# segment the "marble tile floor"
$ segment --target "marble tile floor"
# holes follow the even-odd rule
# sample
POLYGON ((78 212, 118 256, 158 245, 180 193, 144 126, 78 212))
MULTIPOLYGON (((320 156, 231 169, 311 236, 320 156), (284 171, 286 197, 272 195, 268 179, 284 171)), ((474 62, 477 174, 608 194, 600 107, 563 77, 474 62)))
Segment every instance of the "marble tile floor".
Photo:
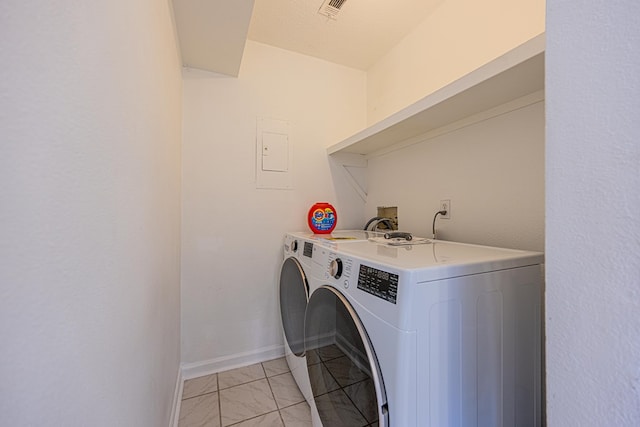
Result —
POLYGON ((284 358, 269 361, 227 371, 188 380, 184 382, 182 399, 179 418, 179 427, 298 427, 311 427, 311 419, 309 407, 299 390, 284 358))

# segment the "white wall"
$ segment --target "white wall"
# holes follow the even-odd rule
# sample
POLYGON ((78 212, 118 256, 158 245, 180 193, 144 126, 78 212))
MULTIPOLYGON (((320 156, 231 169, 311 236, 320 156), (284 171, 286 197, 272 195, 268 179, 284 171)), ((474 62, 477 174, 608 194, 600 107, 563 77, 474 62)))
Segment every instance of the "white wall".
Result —
POLYGON ((548 0, 547 65, 547 192, 546 201, 547 233, 546 242, 547 276, 546 315, 547 335, 547 409, 549 426, 640 426, 640 64, 640 27, 638 23, 640 4, 634 0, 611 2, 584 2, 569 4, 563 1, 548 0))
POLYGON ((369 194, 365 210, 370 217, 375 216, 377 206, 398 206, 399 228, 421 236, 431 237, 433 216, 439 209, 439 200, 451 199, 451 219, 437 219, 436 226, 440 239, 504 247, 542 251, 544 247, 544 102, 540 101, 531 105, 455 131, 369 160, 368 174, 369 194))
POLYGON ((367 123, 373 124, 453 81, 545 31, 545 0, 447 0, 441 2, 438 8, 386 55, 367 71, 367 123))
POLYGON ((239 356, 258 357, 271 351, 280 352, 282 343, 277 295, 277 278, 282 257, 282 241, 285 231, 307 230, 306 213, 315 201, 329 201, 338 209, 338 228, 362 227, 363 204, 352 188, 332 179, 325 148, 363 127, 365 122, 365 76, 362 72, 254 42, 248 40, 238 79, 195 71, 184 72, 184 98, 182 252, 182 362, 188 365, 199 365, 211 368, 236 361, 239 356), (294 145, 294 190, 256 189, 255 174, 256 117, 264 117, 289 120, 291 127, 291 139, 294 145))
POLYGON ((181 76, 167 1, 127 1, 67 2, 4 0, 0 5, 0 48, 3 64, 0 68, 0 361, 0 424, 4 426, 157 426, 168 425, 179 365, 179 276, 181 76))

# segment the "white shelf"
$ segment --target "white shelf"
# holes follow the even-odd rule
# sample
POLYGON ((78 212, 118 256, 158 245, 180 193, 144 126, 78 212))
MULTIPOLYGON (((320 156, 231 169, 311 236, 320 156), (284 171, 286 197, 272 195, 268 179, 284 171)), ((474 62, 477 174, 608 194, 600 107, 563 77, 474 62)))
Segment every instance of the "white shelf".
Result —
POLYGON ((329 147, 328 154, 345 153, 352 153, 365 155, 375 153, 397 144, 407 141, 454 123, 518 99, 544 90, 544 63, 545 35, 541 34, 477 69, 398 112, 344 140, 329 147))

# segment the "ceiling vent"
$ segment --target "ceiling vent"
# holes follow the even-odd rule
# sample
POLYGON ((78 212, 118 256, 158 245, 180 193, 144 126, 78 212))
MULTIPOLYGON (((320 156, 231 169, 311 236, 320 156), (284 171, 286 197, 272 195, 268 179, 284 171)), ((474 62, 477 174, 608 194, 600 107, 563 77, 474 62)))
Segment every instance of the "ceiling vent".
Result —
POLYGON ((337 15, 344 4, 347 0, 324 0, 318 11, 319 14, 323 15, 335 20, 337 15))

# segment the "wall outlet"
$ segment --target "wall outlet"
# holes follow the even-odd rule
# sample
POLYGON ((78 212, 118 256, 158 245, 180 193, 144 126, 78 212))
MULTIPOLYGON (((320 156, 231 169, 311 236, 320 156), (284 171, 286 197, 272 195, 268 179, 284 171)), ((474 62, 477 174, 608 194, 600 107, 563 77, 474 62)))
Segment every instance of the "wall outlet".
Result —
POLYGON ((451 201, 449 200, 441 200, 439 210, 442 211, 446 211, 446 214, 439 216, 443 219, 450 219, 451 217, 451 201))

